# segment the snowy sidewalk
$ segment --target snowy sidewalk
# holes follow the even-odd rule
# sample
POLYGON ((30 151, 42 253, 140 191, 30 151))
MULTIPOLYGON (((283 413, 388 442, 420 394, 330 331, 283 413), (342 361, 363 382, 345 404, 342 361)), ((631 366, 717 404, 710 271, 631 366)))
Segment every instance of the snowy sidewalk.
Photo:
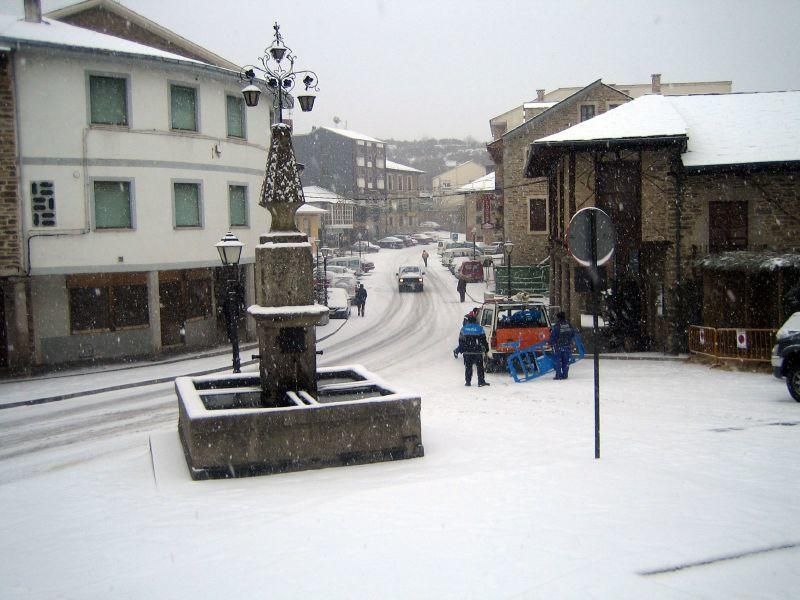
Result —
MULTIPOLYGON (((76 368, 71 370, 58 371, 0 382, 0 409, 58 401, 82 395, 107 392, 140 386, 171 382, 175 377, 187 375, 220 372, 231 369, 231 350, 226 346, 199 353, 194 353, 166 358, 162 360, 112 364, 76 368)), ((248 369, 256 363, 249 356, 258 350, 254 342, 242 346, 240 352, 243 368, 248 369)))

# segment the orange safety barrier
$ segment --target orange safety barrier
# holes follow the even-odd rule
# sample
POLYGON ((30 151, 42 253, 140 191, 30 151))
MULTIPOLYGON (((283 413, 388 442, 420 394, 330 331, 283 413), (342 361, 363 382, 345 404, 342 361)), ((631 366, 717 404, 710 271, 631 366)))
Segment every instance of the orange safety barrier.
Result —
POLYGON ((776 329, 720 328, 693 326, 689 326, 689 349, 691 353, 699 354, 721 359, 732 359, 745 361, 770 362, 771 356, 771 350, 775 342, 776 329))

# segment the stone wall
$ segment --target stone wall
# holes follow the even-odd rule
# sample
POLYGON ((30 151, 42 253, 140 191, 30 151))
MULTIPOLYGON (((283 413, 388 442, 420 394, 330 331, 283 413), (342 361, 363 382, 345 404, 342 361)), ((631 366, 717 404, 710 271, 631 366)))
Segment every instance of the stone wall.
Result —
MULTIPOLYGON (((527 179, 524 175, 524 169, 528 154, 528 147, 534 141, 566 129, 580 122, 580 106, 588 104, 595 106, 596 115, 606 112, 611 104, 619 104, 629 101, 628 97, 610 87, 601 84, 589 86, 581 93, 544 113, 503 137, 502 175, 499 180, 503 186, 504 220, 506 238, 515 243, 514 255, 516 264, 536 264, 549 256, 551 248, 550 232, 530 232, 528 199, 535 197, 548 197, 548 182, 546 178, 527 179)), ((551 215, 556 208, 554 199, 548 199, 548 222, 552 224, 555 218, 551 215)))

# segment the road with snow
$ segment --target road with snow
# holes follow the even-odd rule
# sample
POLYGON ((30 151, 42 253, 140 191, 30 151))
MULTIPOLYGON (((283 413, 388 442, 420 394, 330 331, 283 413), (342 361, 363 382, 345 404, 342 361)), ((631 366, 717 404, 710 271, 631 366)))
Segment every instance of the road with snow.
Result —
MULTIPOLYGON (((600 360, 602 459, 594 460, 593 373, 591 360, 574 365, 568 381, 539 380, 517 385, 504 373, 487 374, 491 388, 463 387, 463 364, 451 357, 462 316, 473 304, 459 302, 453 277, 431 257, 424 292, 398 294, 393 274, 400 263, 419 262, 420 247, 372 254, 377 270, 363 279, 369 291, 366 315, 320 327, 321 365, 361 363, 393 385, 421 394, 424 458, 245 479, 193 482, 188 475, 176 433, 176 401, 169 382, 0 410, 0 597, 4 599, 209 598, 647 598, 793 598, 800 587, 800 485, 800 405, 790 400, 784 384, 767 373, 740 372, 673 360, 600 360)), ((225 367, 231 359, 224 354, 131 369, 104 368, 34 380, 0 382, 0 405, 225 367)), ((481 285, 470 285, 469 293, 480 298, 481 285)))

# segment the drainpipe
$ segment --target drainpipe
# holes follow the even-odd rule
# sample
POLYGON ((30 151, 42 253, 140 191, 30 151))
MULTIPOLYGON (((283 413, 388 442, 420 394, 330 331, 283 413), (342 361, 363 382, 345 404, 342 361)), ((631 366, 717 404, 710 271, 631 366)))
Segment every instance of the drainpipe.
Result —
POLYGON ((681 284, 682 273, 681 268, 681 244, 682 240, 681 233, 682 206, 683 186, 684 179, 680 157, 680 153, 673 158, 673 165, 669 175, 674 178, 675 186, 675 200, 674 204, 675 212, 675 288, 676 292, 673 304, 672 354, 678 354, 681 337, 681 328, 685 323, 684 290, 681 284))

